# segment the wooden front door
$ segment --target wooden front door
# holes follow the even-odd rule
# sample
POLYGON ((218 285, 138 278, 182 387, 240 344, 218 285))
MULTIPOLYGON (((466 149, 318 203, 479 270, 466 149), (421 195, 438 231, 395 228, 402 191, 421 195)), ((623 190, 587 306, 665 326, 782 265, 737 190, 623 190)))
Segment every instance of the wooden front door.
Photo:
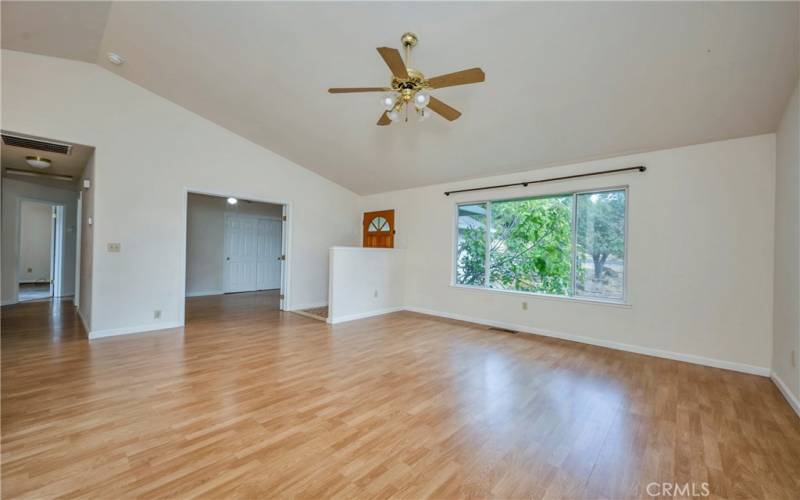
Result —
POLYGON ((394 220, 394 210, 385 210, 383 211, 368 212, 364 214, 363 225, 363 247, 388 248, 394 248, 394 242, 395 227, 394 220))

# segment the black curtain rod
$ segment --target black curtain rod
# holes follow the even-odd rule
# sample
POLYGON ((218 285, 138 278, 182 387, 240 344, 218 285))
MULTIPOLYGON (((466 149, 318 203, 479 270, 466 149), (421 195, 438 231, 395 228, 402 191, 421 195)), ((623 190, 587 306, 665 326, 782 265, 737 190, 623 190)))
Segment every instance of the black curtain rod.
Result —
POLYGON ((506 184, 482 187, 449 191, 443 192, 448 197, 450 194, 503 188, 517 186, 521 186, 525 187, 531 184, 550 182, 578 178, 617 173, 636 170, 640 172, 646 172, 646 166, 637 166, 633 167, 630 167, 594 172, 544 179, 506 184))

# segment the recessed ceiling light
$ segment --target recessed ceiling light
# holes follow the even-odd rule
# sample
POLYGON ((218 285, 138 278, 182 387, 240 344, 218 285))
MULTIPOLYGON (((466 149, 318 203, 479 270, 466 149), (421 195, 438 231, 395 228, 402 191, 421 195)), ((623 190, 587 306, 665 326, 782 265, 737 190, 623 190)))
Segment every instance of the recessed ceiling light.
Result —
POLYGON ((107 55, 109 61, 114 64, 117 65, 121 65, 126 61, 123 57, 118 54, 114 52, 109 52, 107 55))
POLYGON ((41 169, 48 168, 51 164, 51 160, 38 156, 26 156, 26 163, 34 168, 41 169))
POLYGON ((233 197, 229 197, 228 199, 227 197, 227 203, 231 205, 236 205, 238 202, 237 198, 233 197))

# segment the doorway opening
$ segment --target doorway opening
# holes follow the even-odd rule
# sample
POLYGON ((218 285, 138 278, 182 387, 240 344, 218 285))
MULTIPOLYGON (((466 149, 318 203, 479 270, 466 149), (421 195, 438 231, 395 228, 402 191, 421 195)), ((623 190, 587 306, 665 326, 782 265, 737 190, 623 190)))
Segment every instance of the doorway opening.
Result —
MULTIPOLYGON (((186 265, 185 298, 210 297, 202 300, 211 303, 213 296, 226 296, 234 294, 252 294, 257 300, 249 302, 261 309, 284 309, 286 274, 286 205, 232 197, 188 192, 187 197, 186 265)), ((243 304, 240 296, 236 303, 243 304)))
POLYGON ((64 238, 64 205, 33 199, 20 199, 18 212, 19 216, 18 283, 18 300, 23 301, 47 299, 62 296, 62 273, 64 238))
POLYGON ((81 242, 81 226, 85 224, 79 215, 81 193, 92 195, 84 184, 90 182, 95 147, 6 130, 0 130, 2 145, 0 149, 0 174, 2 178, 3 211, 0 226, 2 230, 2 252, 4 256, 0 273, 2 277, 2 305, 10 306, 19 302, 54 299, 53 303, 66 303, 71 296, 75 306, 79 306, 77 289, 82 282, 90 283, 92 274, 85 272, 82 280, 80 262, 86 252, 81 242))

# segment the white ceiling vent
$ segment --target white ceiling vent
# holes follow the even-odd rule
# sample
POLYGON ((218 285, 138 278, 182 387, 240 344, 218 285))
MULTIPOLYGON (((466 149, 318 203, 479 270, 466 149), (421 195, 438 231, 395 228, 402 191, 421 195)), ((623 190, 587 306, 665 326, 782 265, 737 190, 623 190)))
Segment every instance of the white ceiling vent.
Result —
POLYGON ((41 140, 12 134, 3 133, 2 136, 3 143, 6 145, 41 151, 51 152, 69 155, 72 149, 72 145, 50 141, 41 140))

